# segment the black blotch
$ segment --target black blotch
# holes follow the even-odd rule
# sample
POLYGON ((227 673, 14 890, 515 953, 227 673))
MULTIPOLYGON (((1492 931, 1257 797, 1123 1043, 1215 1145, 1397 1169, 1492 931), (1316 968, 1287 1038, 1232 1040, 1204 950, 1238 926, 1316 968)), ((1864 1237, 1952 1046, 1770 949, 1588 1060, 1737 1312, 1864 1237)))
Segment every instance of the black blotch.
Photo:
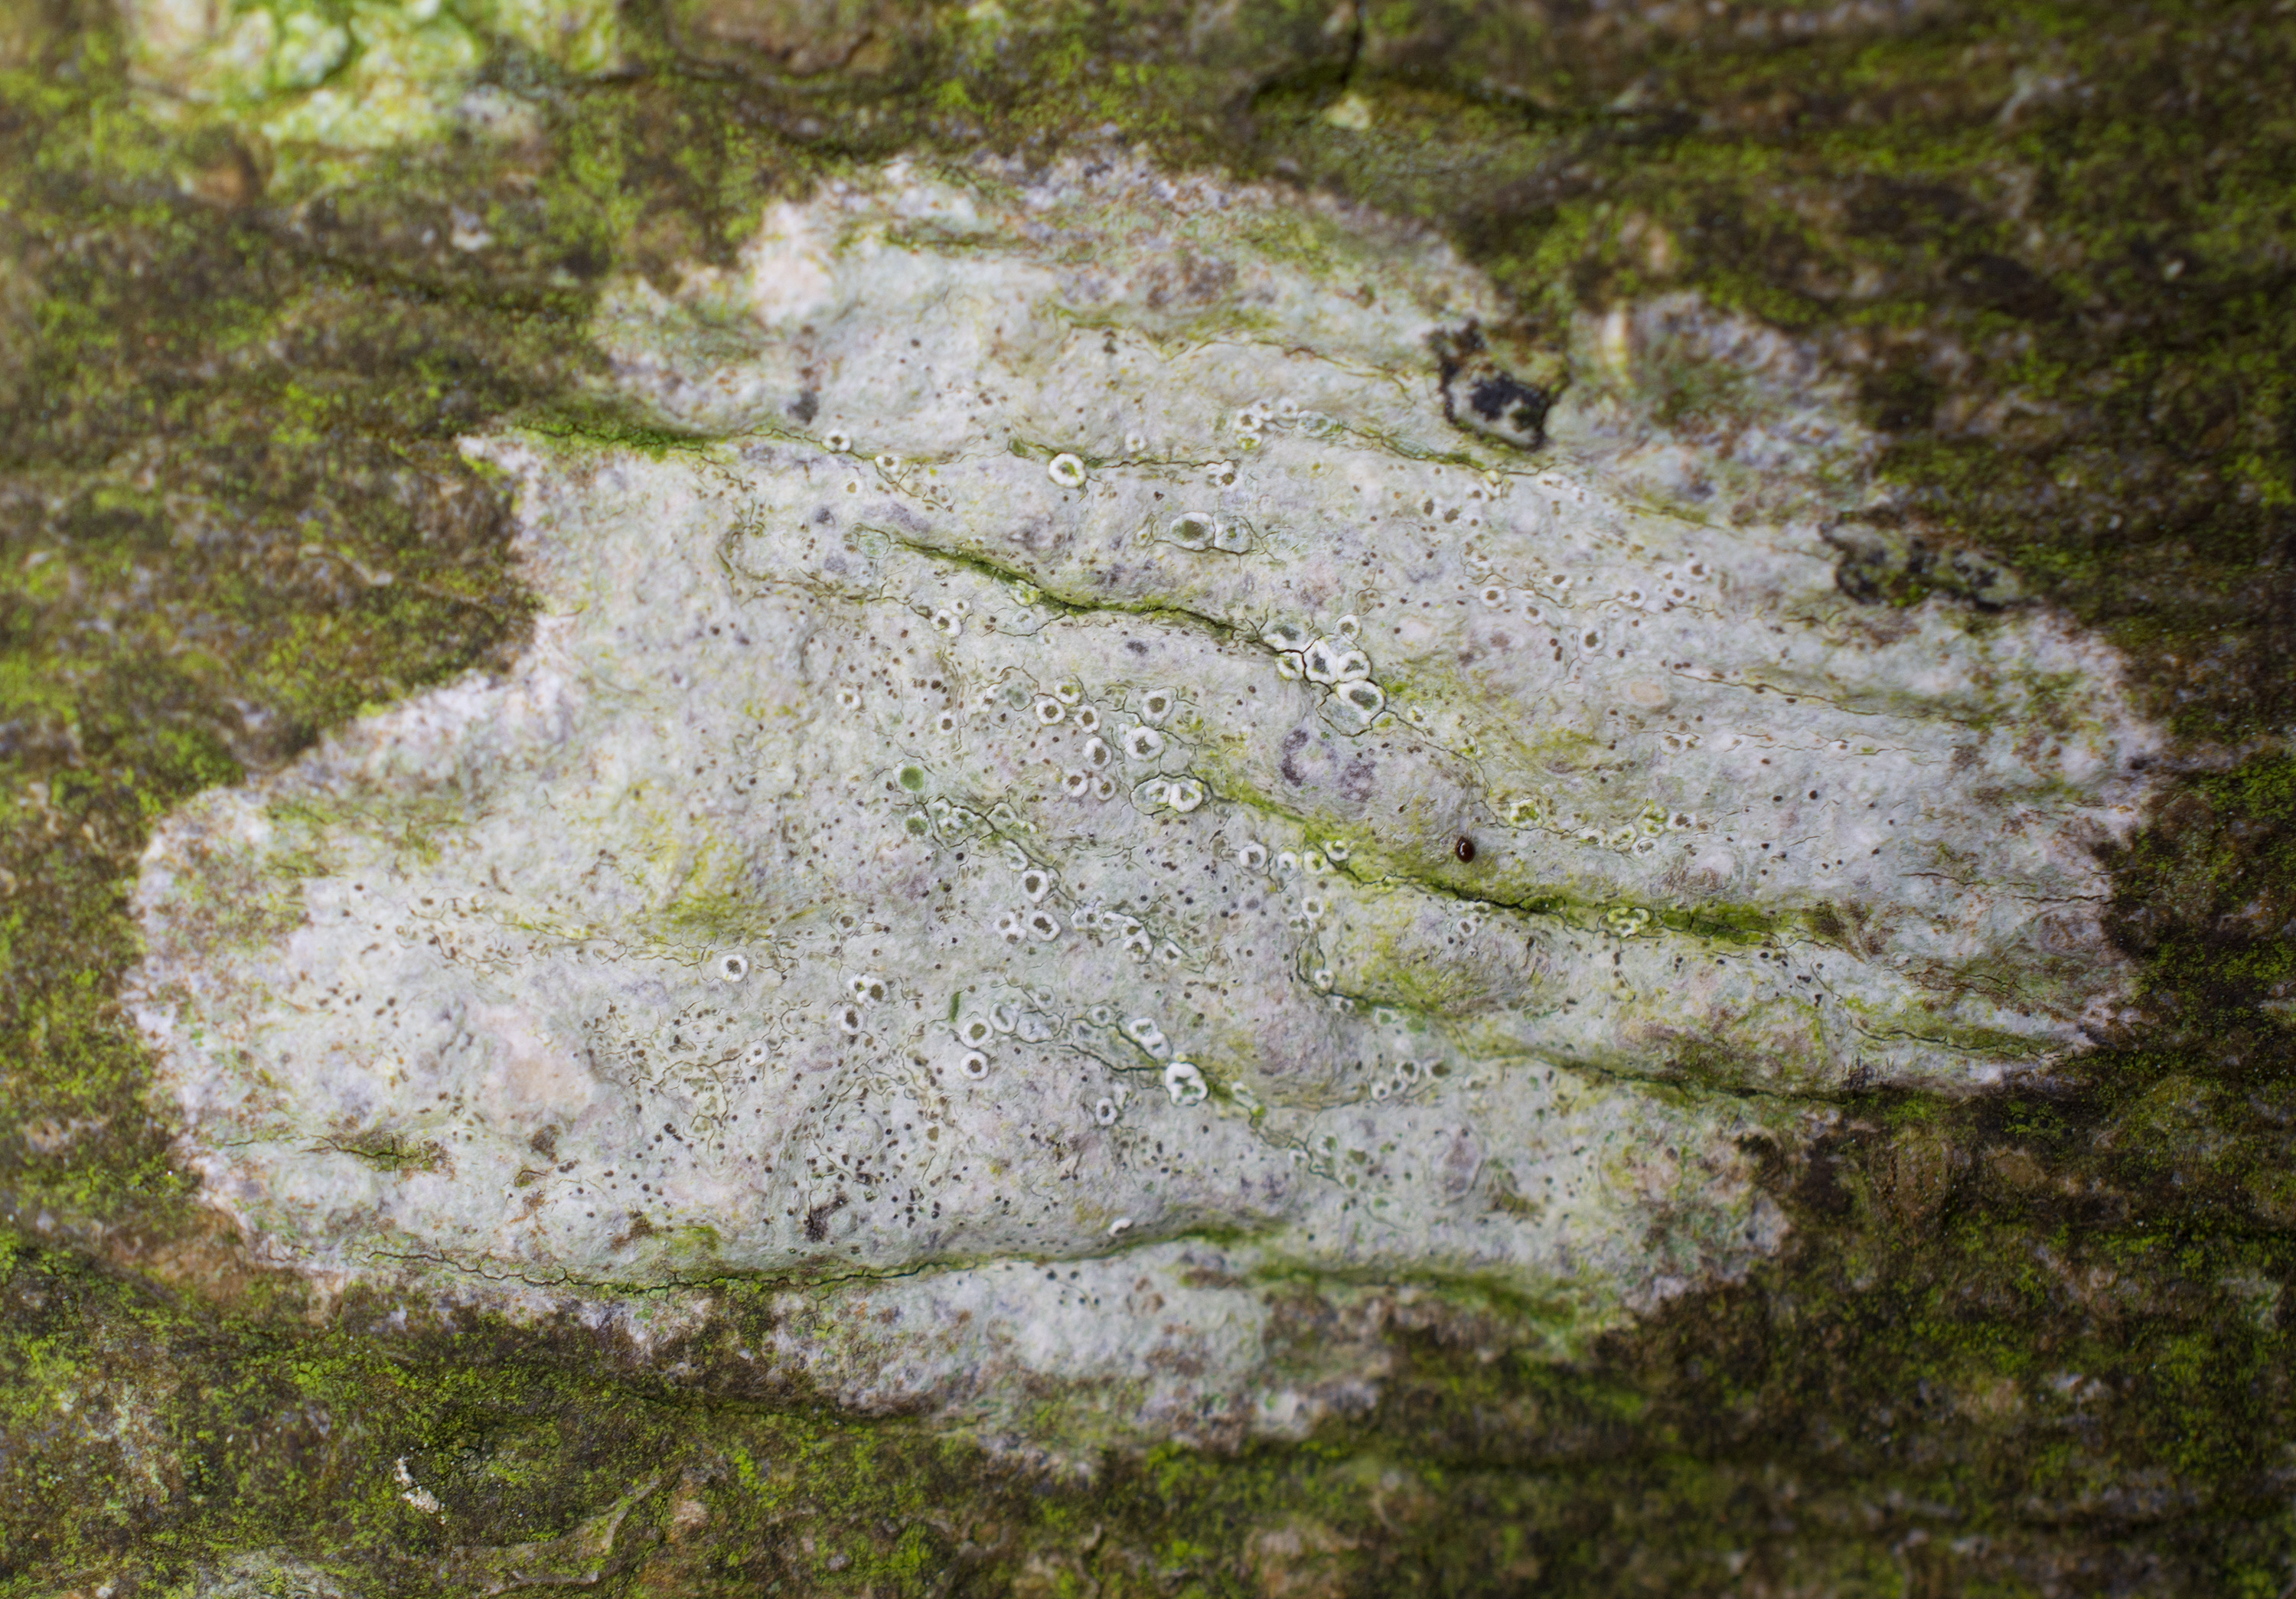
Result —
POLYGON ((807 1213, 804 1231, 808 1241, 817 1242, 825 1239, 829 1218, 847 1205, 848 1196, 840 1191, 832 1201, 811 1208, 807 1213))
POLYGON ((1545 391, 1501 373, 1475 381, 1469 390, 1470 405, 1476 414, 1489 422, 1501 423, 1525 435, 1543 437, 1543 424, 1553 400, 1545 391))
POLYGON ((1452 425, 1528 450, 1538 450, 1545 446, 1544 424, 1554 401, 1554 390, 1521 380, 1497 363, 1479 324, 1471 324, 1459 331, 1436 334, 1431 341, 1439 364, 1439 384, 1447 419, 1452 425))

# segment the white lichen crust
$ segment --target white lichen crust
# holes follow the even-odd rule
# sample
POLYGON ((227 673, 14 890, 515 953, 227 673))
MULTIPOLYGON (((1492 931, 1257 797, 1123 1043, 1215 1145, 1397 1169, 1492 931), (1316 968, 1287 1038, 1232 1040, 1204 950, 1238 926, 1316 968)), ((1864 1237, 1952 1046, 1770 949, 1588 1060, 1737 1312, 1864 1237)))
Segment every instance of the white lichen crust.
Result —
POLYGON ((282 1259, 351 1275, 430 1265, 494 1283, 605 1286, 765 1273, 911 1298, 917 1352, 993 1304, 1068 1349, 1132 1349, 1117 1279, 1182 1293, 1182 1266, 1118 1271, 1100 1295, 1004 1260, 1092 1262, 1216 1235, 1234 1297, 1202 1382, 1250 1365, 1252 1270, 1502 1286, 1581 1326, 1742 1267, 1779 1236, 1747 1151, 1824 1112, 1799 1097, 1882 1082, 1956 1088, 2054 1059, 2112 1013, 2127 979, 2099 935, 2097 843, 2127 831, 2157 738, 2126 704, 2110 652, 2041 612, 1858 607, 1841 595, 1813 529, 1693 525, 1624 499, 1565 459, 1525 457, 1446 425, 1429 338, 1502 309, 1439 250, 1338 213, 1127 168, 964 189, 900 168, 775 212, 739 275, 695 273, 682 300, 633 283, 600 325, 628 393, 724 442, 654 455, 515 436, 471 447, 513 475, 540 622, 520 665, 371 716, 272 779, 200 799, 159 829, 137 897, 151 946, 135 996, 209 1192, 282 1259))

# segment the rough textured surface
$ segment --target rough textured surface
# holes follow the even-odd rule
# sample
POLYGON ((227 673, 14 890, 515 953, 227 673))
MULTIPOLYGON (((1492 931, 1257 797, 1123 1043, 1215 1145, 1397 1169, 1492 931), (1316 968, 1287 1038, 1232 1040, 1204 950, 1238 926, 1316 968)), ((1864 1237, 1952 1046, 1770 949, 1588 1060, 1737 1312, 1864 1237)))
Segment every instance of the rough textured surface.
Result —
MULTIPOLYGON (((1496 314, 1490 293, 1439 252, 1248 194, 1128 169, 973 193, 899 168, 775 214, 736 275, 696 283, 685 315, 756 353, 704 364, 658 296, 607 313, 619 371, 676 420, 745 440, 649 457, 503 440, 482 450, 519 479, 537 641, 504 681, 465 681, 359 723, 257 790, 219 790, 157 831, 138 897, 152 955, 132 982, 208 1190, 272 1257, 340 1275, 427 1263, 534 1288, 790 1272, 840 1279, 988 1260, 1094 1258, 1207 1231, 1243 1240, 1216 1267, 1503 1283, 1581 1330, 1704 1281, 1735 1275, 1781 1232, 1742 1145, 1810 1117, 1648 1093, 1634 1078, 1786 1094, 1882 1083, 1960 1089, 2077 1050, 2130 996, 2101 931, 2098 847, 2128 833, 2159 741, 2117 693, 2117 658, 2038 612, 1984 619, 1942 599, 1877 626, 1844 595, 1808 527, 1696 525, 1623 503, 1596 473, 1465 451, 1439 389, 1439 330, 1496 314)), ((1047 1376, 1090 1374, 1140 1332, 1119 1266, 1103 1293, 1031 1272, 995 1292, 1047 1376)), ((1254 1300, 1170 1317, 1215 1391, 1255 1341, 1213 1330, 1254 1300)), ((953 1286, 906 1320, 936 1342, 981 1289, 953 1286)))
MULTIPOLYGON (((495 0, 449 7, 436 0, 363 0, 354 4, 245 4, 228 0, 134 0, 122 6, 132 73, 164 115, 181 116, 210 107, 225 111, 275 144, 337 154, 456 135, 497 137, 530 128, 530 111, 480 78, 490 37, 514 41, 575 73, 596 73, 617 66, 620 54, 614 8, 591 0, 495 0)), ((479 231, 474 223, 463 230, 464 248, 479 231)))
MULTIPOLYGON (((2284 743, 2296 456, 2290 454, 2289 17, 2241 5, 1819 7, 620 5, 613 10, 266 6, 275 37, 342 37, 316 83, 226 59, 249 8, 201 11, 168 42, 145 8, 27 0, 0 12, 0 1583, 31 1592, 465 1593, 570 1583, 639 1593, 2281 1593, 2290 1578, 2290 1031, 2296 808, 2284 743), (764 243, 900 152, 1030 183, 1052 161, 1114 174, 1142 152, 1157 169, 1270 184, 1282 209, 1384 258, 1423 225, 1489 282, 1480 328, 1429 312, 1424 422, 1475 465, 1543 433, 1573 481, 1832 570, 1826 600, 1871 626, 1970 608, 1974 636, 2106 637, 2122 664, 2062 719, 2102 746, 2121 695, 2162 734, 2135 828, 2086 867, 2110 955, 2070 991, 2013 941, 1958 988, 1907 963, 1923 1008, 1987 1001, 2041 1028, 2045 1060, 1964 1035, 1930 1082, 1808 1078, 1751 1094, 1725 1076, 1612 1077, 1612 1091, 1690 1121, 1744 1117, 1736 1165, 1786 1229, 1742 1270, 1613 1309, 1524 1298, 1518 1279, 1343 1280, 1223 1229, 1034 1266, 824 1282, 810 1272, 571 1289, 278 1267, 209 1207, 120 985, 145 955, 132 901, 154 823, 206 789, 277 784, 283 761, 475 668, 511 674, 529 647, 531 505, 596 465, 741 471, 701 435, 777 427, 776 449, 821 448, 826 422, 690 407, 719 376, 778 378, 742 291, 764 243), (1040 1302, 1138 1292, 1098 1348, 1029 1341, 1040 1302), (2085 1053, 2046 1039, 2075 994, 2116 996, 2085 1053), (527 487, 457 447, 478 434, 539 463, 527 487)), ((1633 938, 1841 945, 1824 910, 1636 887, 1559 890, 1561 849, 1521 912, 1579 926, 1617 904, 1653 913, 1633 938)), ((1342 869, 1418 893, 1451 869, 1356 849, 1342 869)), ((1929 912, 1892 925, 1871 958, 1894 970, 1929 912)), ((1240 251, 1299 267, 1288 234, 1240 251)), ((2052 690, 2015 714, 2057 726, 2052 690)))

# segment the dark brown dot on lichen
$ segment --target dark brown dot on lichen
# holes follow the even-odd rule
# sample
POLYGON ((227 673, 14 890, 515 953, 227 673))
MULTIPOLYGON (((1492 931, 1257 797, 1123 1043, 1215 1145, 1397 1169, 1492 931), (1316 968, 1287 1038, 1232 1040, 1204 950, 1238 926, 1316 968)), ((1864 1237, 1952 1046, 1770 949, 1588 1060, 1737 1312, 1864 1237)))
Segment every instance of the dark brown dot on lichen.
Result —
POLYGON ((1475 858, 1476 847, 1471 837, 1462 836, 1456 841, 1455 853, 1461 863, 1470 863, 1475 858))

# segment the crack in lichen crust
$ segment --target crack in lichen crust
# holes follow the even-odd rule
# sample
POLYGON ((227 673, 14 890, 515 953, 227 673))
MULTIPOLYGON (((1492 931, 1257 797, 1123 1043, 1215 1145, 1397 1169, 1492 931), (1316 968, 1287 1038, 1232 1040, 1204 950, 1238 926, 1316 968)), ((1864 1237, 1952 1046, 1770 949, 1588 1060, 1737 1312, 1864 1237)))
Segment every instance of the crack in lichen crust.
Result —
MULTIPOLYGON (((2114 1020, 2128 979, 2100 935, 2098 846, 2134 823, 2157 736, 2127 705, 2112 654, 2038 610, 1980 616, 1937 603, 1879 617, 1843 597, 1816 528, 1700 526, 1638 504, 1565 456, 1525 455, 1447 422, 1436 362, 1445 332, 1497 318, 1489 290, 1436 247, 1363 219, 1124 166, 961 186, 901 165, 774 212, 737 272, 692 272, 679 298, 634 281, 600 317, 626 395, 719 442, 659 455, 509 433, 470 447, 513 478, 541 621, 521 664, 368 718, 275 778, 201 798, 159 830, 137 894, 150 947, 135 996, 209 1193, 281 1258, 319 1270, 386 1273, 424 1260, 498 1286, 914 1274, 918 1330, 1004 1259, 1089 1260, 1211 1234, 1237 1316, 1270 1270, 1493 1284, 1580 1330, 1743 1267, 1780 1234, 1746 1145, 1824 1119, 1824 1095, 1880 1082, 1961 1089, 2057 1058, 2114 1020)), ((1055 1342, 1093 1348, 1110 1300, 1052 1283, 1028 1300, 1055 1342)), ((1242 1336, 1196 1360, 1215 1387, 1251 1360, 1242 1336)), ((1143 1260, 1144 1282, 1214 1268, 1143 1260)))

